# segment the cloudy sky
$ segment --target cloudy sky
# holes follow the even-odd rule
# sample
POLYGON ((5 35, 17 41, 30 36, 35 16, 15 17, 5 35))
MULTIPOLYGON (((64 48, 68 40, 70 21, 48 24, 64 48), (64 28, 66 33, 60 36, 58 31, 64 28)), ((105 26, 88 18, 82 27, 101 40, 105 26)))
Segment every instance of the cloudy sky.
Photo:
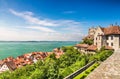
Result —
POLYGON ((110 25, 111 24, 117 23, 120 24, 120 11, 119 0, 0 0, 0 40, 9 41, 34 41, 32 40, 39 41, 80 41, 82 37, 86 35, 89 28, 92 27, 101 26, 105 27, 110 25))

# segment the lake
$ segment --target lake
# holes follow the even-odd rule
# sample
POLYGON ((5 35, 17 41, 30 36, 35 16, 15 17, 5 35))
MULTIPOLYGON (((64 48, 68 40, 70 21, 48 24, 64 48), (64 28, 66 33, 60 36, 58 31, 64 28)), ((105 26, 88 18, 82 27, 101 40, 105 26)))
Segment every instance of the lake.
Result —
POLYGON ((18 57, 16 56, 22 55, 26 53, 29 53, 38 51, 47 52, 51 51, 55 48, 57 47, 68 46, 74 45, 80 42, 74 41, 21 41, 23 42, 19 41, 15 42, 11 41, 12 42, 8 41, 10 42, 0 42, 0 59, 3 59, 9 56, 18 57))

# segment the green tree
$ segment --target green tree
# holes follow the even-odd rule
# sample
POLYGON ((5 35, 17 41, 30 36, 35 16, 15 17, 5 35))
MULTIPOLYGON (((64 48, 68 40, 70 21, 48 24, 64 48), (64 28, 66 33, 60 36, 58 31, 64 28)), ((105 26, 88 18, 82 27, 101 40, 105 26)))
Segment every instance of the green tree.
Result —
POLYGON ((91 39, 83 39, 83 41, 79 43, 81 44, 85 44, 92 45, 93 44, 93 40, 91 39))

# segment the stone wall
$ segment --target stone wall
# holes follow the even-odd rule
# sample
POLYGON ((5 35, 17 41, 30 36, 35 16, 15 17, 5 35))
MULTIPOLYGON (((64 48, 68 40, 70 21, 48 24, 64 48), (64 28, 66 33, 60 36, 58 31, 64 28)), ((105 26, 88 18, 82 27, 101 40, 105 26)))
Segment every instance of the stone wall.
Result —
POLYGON ((120 79, 120 49, 116 51, 109 57, 109 58, 100 64, 100 66, 99 66, 84 79, 120 79))
POLYGON ((115 35, 113 41, 113 47, 116 51, 119 47, 120 39, 119 41, 120 36, 119 35, 115 35))

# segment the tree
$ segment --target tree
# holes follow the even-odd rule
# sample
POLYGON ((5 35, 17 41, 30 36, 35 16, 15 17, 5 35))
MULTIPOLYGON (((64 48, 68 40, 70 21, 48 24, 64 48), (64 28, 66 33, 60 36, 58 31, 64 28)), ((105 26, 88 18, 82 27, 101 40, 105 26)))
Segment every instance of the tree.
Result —
POLYGON ((67 76, 73 72, 69 67, 66 67, 61 73, 61 74, 63 78, 67 76))
POLYGON ((44 72, 38 69, 36 69, 29 78, 30 79, 45 79, 45 75, 44 72))
POLYGON ((92 45, 93 44, 93 40, 91 39, 83 39, 83 41, 79 43, 81 44, 85 44, 92 45))

